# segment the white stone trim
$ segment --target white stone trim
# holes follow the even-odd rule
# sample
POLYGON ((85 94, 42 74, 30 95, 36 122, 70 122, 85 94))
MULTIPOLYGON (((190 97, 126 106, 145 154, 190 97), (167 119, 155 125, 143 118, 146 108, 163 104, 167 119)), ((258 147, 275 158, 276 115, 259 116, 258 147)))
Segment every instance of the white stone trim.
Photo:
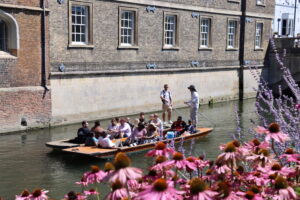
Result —
MULTIPOLYGON (((0 7, 11 8, 19 9, 23 9, 35 11, 43 11, 43 9, 38 7, 29 6, 17 5, 12 4, 0 3, 0 7)), ((51 10, 47 8, 46 7, 45 11, 48 12, 51 10)))
MULTIPOLYGON (((12 92, 27 91, 42 91, 45 89, 41 86, 29 86, 25 87, 12 87, 4 88, 0 88, 0 92, 12 92)), ((49 89, 51 89, 51 87, 49 86, 46 87, 49 89)))
POLYGON ((219 14, 232 15, 236 16, 240 16, 242 13, 239 11, 230 10, 211 8, 203 7, 199 6, 187 5, 175 3, 163 2, 158 1, 154 0, 153 1, 145 0, 114 0, 114 2, 127 3, 142 5, 153 5, 157 7, 169 8, 176 9, 186 10, 202 12, 208 13, 219 14))
POLYGON ((260 18, 273 19, 274 17, 274 16, 270 14, 258 13, 250 12, 246 12, 246 17, 251 17, 260 18))

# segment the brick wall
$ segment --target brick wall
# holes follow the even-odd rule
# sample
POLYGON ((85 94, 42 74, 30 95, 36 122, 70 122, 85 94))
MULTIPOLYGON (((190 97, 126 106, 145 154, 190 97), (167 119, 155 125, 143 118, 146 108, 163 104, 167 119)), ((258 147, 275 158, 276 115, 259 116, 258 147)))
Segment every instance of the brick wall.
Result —
MULTIPOLYGON (((20 129, 21 118, 27 119, 28 127, 43 126, 48 124, 51 117, 51 93, 47 92, 43 98, 44 88, 40 86, 42 81, 41 68, 42 53, 41 46, 41 26, 42 14, 41 12, 28 9, 20 9, 16 8, 12 9, 8 8, 0 8, 5 12, 13 16, 17 22, 19 27, 19 37, 20 47, 18 50, 18 54, 16 57, 6 58, 0 55, 0 132, 11 131, 20 129)), ((15 0, 5 1, 0 1, 0 3, 9 3, 13 4, 40 7, 40 0, 15 0)), ((46 78, 48 78, 49 58, 49 31, 47 31, 46 42, 46 78)), ((47 28, 49 24, 48 17, 46 18, 47 28)))
POLYGON ((7 90, 5 89, 0 89, 0 133, 6 131, 17 130, 21 128, 21 119, 24 118, 27 122, 29 127, 44 126, 48 126, 51 114, 51 106, 50 93, 49 91, 43 99, 43 95, 44 91, 42 87, 38 88, 34 88, 20 88, 7 90))

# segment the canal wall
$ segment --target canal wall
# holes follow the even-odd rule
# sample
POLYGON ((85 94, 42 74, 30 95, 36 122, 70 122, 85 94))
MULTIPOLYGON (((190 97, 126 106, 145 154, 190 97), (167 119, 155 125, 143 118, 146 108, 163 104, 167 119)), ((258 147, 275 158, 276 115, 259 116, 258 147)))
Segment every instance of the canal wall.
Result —
MULTIPOLYGON (((291 74, 295 80, 299 85, 300 81, 300 38, 275 38, 274 40, 276 48, 276 51, 279 55, 285 66, 290 70, 291 74)), ((267 82, 272 90, 273 90, 275 95, 278 95, 279 91, 278 90, 278 86, 281 86, 282 90, 287 94, 291 94, 287 84, 283 79, 282 75, 282 71, 279 64, 274 50, 270 46, 269 49, 266 60, 266 66, 263 71, 264 77, 267 82)))
MULTIPOLYGON (((187 88, 190 84, 194 84, 200 95, 200 103, 205 105, 209 101, 218 102, 238 99, 239 95, 239 66, 235 67, 226 67, 215 69, 205 68, 207 69, 192 69, 162 70, 110 72, 76 73, 52 73, 51 80, 52 98, 52 125, 58 125, 77 122, 84 119, 91 120, 106 118, 114 116, 123 116, 142 112, 161 111, 161 102, 159 96, 164 84, 169 84, 174 100, 174 107, 185 107, 184 101, 190 100, 190 93, 187 88)), ((244 69, 244 98, 256 97, 253 88, 258 86, 249 70, 244 69)))

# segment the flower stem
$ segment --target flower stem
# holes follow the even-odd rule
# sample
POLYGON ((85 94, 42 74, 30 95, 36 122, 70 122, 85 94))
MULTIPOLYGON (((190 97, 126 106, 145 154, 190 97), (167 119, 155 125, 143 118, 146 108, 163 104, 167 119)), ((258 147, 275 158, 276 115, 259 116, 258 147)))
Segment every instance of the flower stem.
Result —
POLYGON ((283 166, 282 163, 281 159, 280 159, 278 154, 275 149, 275 146, 274 139, 271 139, 272 147, 272 149, 274 153, 279 161, 281 165, 282 166, 283 166))
POLYGON ((128 200, 131 200, 131 198, 128 185, 127 181, 126 180, 126 185, 125 185, 128 197, 128 200))

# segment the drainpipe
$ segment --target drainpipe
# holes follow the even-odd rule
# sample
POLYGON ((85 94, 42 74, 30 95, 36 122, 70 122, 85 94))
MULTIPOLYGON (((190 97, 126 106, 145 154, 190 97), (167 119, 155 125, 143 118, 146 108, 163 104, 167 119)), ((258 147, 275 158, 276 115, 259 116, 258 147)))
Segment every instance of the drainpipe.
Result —
POLYGON ((293 27, 294 25, 293 30, 293 36, 296 37, 295 29, 296 27, 296 17, 297 5, 297 1, 299 0, 295 0, 294 13, 294 20, 293 27))
POLYGON ((239 73, 239 99, 242 100, 243 100, 244 96, 244 66, 245 62, 244 58, 245 38, 245 32, 246 14, 246 1, 248 0, 241 0, 241 11, 242 13, 240 23, 240 33, 239 52, 239 62, 240 66, 239 73))
POLYGON ((41 27, 41 77, 41 85, 44 89, 44 95, 43 95, 45 98, 45 95, 49 89, 47 87, 46 67, 46 15, 45 4, 45 0, 42 0, 42 5, 41 5, 43 10, 42 14, 41 27))

